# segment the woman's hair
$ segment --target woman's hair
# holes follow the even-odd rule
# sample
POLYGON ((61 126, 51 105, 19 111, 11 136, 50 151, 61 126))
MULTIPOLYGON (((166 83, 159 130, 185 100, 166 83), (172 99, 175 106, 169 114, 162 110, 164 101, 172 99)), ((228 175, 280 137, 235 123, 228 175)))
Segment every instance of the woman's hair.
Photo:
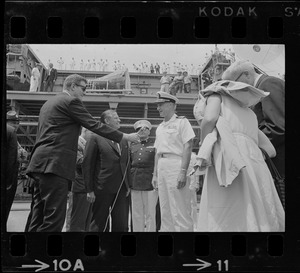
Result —
POLYGON ((249 74, 254 75, 255 73, 254 66, 249 61, 241 60, 243 61, 239 61, 235 62, 228 67, 224 72, 222 76, 222 79, 225 80, 230 80, 234 81, 242 72, 246 72, 246 70, 249 74))

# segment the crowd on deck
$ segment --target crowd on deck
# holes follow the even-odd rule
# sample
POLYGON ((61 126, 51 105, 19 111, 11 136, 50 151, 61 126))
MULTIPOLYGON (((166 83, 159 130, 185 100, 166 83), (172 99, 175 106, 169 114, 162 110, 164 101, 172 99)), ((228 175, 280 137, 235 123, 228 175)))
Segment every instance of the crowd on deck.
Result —
MULTIPOLYGON (((85 60, 84 59, 76 60, 73 56, 70 61, 65 61, 63 57, 61 57, 56 61, 56 65, 49 59, 48 58, 46 76, 43 82, 44 86, 43 91, 53 91, 53 87, 57 77, 57 70, 71 70, 108 72, 127 69, 131 72, 141 73, 170 75, 170 79, 174 79, 178 78, 178 72, 185 73, 189 75, 200 75, 202 72, 201 79, 205 82, 205 86, 213 82, 213 73, 210 69, 203 70, 210 58, 219 62, 229 63, 235 60, 234 53, 225 49, 221 52, 216 45, 215 51, 212 50, 210 57, 206 52, 205 61, 203 64, 186 64, 179 62, 168 63, 166 62, 156 62, 150 63, 143 61, 137 64, 133 64, 131 65, 123 63, 119 60, 110 61, 107 59, 98 59, 94 58, 85 60)), ((30 88, 30 92, 36 92, 38 88, 38 84, 41 76, 40 70, 43 65, 29 60, 29 65, 32 69, 31 73, 30 88)), ((186 84, 185 93, 189 93, 189 86, 190 76, 187 78, 185 74, 185 78, 188 82, 186 84)), ((178 88, 181 92, 181 83, 178 88)), ((169 84, 171 84, 170 80, 169 84)))
POLYGON ((211 50, 210 55, 206 52, 204 63, 200 64, 188 64, 180 62, 164 62, 158 61, 150 62, 142 61, 139 63, 134 63, 130 64, 123 62, 120 60, 112 60, 95 58, 85 59, 76 59, 73 56, 70 60, 66 60, 61 56, 55 61, 49 59, 47 65, 54 62, 59 70, 72 70, 95 71, 113 71, 117 70, 128 69, 130 72, 145 73, 161 74, 165 71, 169 74, 175 74, 179 71, 187 71, 191 75, 199 75, 208 60, 209 60, 210 56, 218 58, 222 61, 226 62, 235 60, 235 56, 231 49, 219 51, 218 47, 216 46, 215 51, 211 50))
MULTIPOLYGON (((158 92, 155 102, 162 121, 156 129, 154 142, 149 137, 153 126, 147 119, 138 120, 133 126, 131 135, 119 131, 121 121, 116 110, 108 109, 103 112, 99 121, 93 118, 82 103, 88 80, 74 73, 65 79, 62 92, 49 99, 40 109, 38 132, 26 171, 32 194, 31 208, 25 230, 29 232, 61 232, 66 222, 66 231, 97 232, 150 232, 189 232, 193 231, 214 232, 281 232, 285 230, 284 198, 274 183, 273 174, 266 162, 269 156, 284 181, 285 175, 285 82, 281 79, 257 73, 249 61, 236 61, 229 66, 218 80, 199 92, 199 98, 194 107, 194 115, 201 131, 198 151, 193 151, 194 132, 188 119, 177 114, 177 104, 181 102, 175 95, 181 88, 189 92, 188 73, 175 75, 173 82, 182 81, 173 92, 166 70, 161 78, 162 89, 158 92), (198 205, 197 194, 201 197, 198 205)), ((7 113, 7 144, 4 151, 8 156, 5 178, 7 191, 6 207, 7 219, 15 193, 18 150, 16 131, 9 122, 17 120, 16 113, 7 113)))
MULTIPOLYGON (((192 75, 198 75, 200 72, 204 64, 200 65, 192 64, 186 64, 179 62, 175 62, 171 63, 163 62, 150 63, 145 61, 138 63, 133 63, 130 65, 120 61, 120 60, 109 61, 105 59, 96 60, 95 58, 86 60, 82 59, 76 61, 73 56, 69 62, 65 61, 61 56, 57 61, 57 68, 60 70, 71 70, 94 71, 101 71, 101 72, 121 70, 128 69, 130 72, 143 73, 161 74, 165 71, 169 74, 176 74, 178 70, 185 71, 192 75)), ((49 59, 48 64, 52 61, 49 59)))

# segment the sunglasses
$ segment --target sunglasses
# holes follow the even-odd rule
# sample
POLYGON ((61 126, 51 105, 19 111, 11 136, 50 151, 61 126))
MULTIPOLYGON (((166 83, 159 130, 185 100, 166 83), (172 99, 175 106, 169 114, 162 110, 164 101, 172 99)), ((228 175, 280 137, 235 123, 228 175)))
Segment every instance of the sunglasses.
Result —
POLYGON ((75 84, 75 85, 80 87, 81 88, 83 92, 85 92, 87 87, 86 86, 78 85, 80 84, 75 84))

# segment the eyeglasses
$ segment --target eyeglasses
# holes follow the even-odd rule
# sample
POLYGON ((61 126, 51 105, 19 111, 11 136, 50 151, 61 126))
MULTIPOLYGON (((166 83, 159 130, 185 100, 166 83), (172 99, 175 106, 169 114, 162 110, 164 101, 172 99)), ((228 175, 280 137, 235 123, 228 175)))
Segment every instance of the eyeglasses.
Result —
POLYGON ((246 72, 242 72, 234 81, 238 81, 238 79, 246 72))
MULTIPOLYGON (((136 132, 138 132, 142 127, 138 127, 137 129, 136 127, 136 132)), ((145 129, 149 130, 149 128, 148 127, 144 127, 143 126, 143 130, 147 130, 145 129)))
POLYGON ((87 87, 85 86, 80 85, 78 84, 74 84, 77 86, 81 87, 82 91, 85 92, 87 87))

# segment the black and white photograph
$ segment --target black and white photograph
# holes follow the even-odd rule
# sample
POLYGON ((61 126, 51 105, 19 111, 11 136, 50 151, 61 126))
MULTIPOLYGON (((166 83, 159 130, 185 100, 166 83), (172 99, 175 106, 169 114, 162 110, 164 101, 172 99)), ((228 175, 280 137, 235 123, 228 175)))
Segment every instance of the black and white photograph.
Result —
POLYGON ((6 44, 6 142, 3 148, 6 156, 5 176, 5 219, 7 232, 236 232, 285 232, 285 46, 281 44, 6 44))

